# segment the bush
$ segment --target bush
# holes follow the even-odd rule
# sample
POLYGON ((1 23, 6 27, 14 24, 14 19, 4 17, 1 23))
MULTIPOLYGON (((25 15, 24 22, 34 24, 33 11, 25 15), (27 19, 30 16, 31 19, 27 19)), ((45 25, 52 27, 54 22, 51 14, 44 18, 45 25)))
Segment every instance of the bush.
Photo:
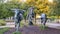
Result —
POLYGON ((21 34, 21 32, 17 31, 19 32, 14 32, 11 34, 21 34))
POLYGON ((6 22, 5 21, 1 19, 0 22, 0 26, 2 26, 6 25, 6 22))
POLYGON ((49 20, 54 21, 56 19, 55 16, 51 16, 51 19, 49 20))
POLYGON ((40 29, 43 30, 47 29, 49 27, 42 25, 40 25, 40 29))

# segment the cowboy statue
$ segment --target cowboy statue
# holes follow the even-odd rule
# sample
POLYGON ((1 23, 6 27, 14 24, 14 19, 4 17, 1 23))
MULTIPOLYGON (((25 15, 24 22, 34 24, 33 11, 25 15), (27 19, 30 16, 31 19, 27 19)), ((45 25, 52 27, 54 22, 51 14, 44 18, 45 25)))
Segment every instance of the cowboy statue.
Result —
POLYGON ((18 31, 18 28, 19 30, 21 20, 23 20, 23 18, 24 10, 16 9, 10 9, 13 10, 15 13, 14 17, 15 25, 16 31, 18 31))
POLYGON ((33 25, 33 22, 32 21, 34 17, 33 7, 31 7, 30 6, 29 11, 27 15, 29 23, 29 25, 33 25))
POLYGON ((42 13, 41 16, 41 23, 45 26, 47 19, 47 15, 44 13, 42 13))

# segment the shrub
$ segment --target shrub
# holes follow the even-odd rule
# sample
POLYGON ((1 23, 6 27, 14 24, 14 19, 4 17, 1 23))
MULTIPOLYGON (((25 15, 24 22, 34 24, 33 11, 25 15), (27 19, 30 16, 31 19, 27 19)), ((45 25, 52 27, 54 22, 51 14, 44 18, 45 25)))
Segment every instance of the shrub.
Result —
POLYGON ((40 25, 40 29, 43 30, 47 29, 49 27, 42 25, 40 25))
POLYGON ((25 25, 21 22, 20 25, 21 28, 25 25))
POLYGON ((51 16, 51 19, 49 20, 53 21, 57 18, 53 17, 55 16, 51 16))

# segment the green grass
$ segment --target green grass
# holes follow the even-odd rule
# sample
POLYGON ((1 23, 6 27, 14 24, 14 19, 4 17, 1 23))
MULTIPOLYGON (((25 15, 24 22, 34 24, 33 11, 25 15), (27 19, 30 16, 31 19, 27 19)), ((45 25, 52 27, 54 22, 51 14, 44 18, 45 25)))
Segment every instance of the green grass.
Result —
POLYGON ((5 34, 3 33, 9 30, 9 28, 8 28, 0 28, 0 34, 5 34))
POLYGON ((6 24, 5 20, 1 19, 0 20, 0 26, 2 26, 6 25, 6 24))
POLYGON ((11 34, 22 34, 22 33, 18 31, 19 32, 14 32, 11 34))

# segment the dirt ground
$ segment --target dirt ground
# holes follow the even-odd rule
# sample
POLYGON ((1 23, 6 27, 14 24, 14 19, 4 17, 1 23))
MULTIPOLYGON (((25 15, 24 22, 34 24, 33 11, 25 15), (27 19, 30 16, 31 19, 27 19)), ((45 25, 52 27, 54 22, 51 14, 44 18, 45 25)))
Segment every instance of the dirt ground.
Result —
MULTIPOLYGON (((44 30, 42 30, 37 26, 27 26, 29 27, 24 27, 19 29, 20 32, 22 32, 22 34, 60 34, 60 29, 49 28, 44 30)), ((12 34, 13 31, 14 33, 15 29, 16 28, 11 28, 10 30, 5 32, 4 34, 12 34)))

